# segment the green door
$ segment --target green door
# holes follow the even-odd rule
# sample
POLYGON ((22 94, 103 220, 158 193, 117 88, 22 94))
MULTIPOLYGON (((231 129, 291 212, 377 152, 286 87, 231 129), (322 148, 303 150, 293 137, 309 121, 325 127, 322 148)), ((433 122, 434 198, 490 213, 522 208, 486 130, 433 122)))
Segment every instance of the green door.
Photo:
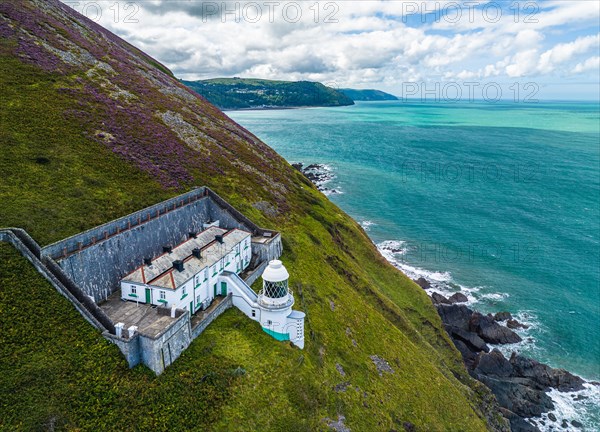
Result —
POLYGON ((145 292, 146 296, 146 302, 147 304, 151 304, 152 303, 151 294, 151 289, 147 288, 146 288, 145 292))
POLYGON ((194 304, 193 299, 190 303, 190 315, 193 315, 194 311, 194 304))
POLYGON ((221 295, 223 296, 227 296, 227 283, 225 282, 221 282, 221 295))
POLYGON ((214 291, 214 297, 218 296, 217 295, 217 284, 215 283, 213 287, 214 291))

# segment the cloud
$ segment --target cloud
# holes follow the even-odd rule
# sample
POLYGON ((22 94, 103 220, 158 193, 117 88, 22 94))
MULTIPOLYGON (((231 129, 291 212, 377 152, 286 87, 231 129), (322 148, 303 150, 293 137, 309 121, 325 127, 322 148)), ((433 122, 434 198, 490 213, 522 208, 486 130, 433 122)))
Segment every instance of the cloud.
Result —
POLYGON ((541 55, 538 68, 540 72, 545 73, 551 72, 559 65, 571 60, 574 56, 587 53, 591 49, 600 47, 600 34, 596 35, 577 38, 575 41, 568 43, 562 43, 555 46, 541 55))
MULTIPOLYGON (((452 23, 441 13, 436 21, 421 22, 418 11, 410 10, 408 2, 374 0, 329 2, 290 2, 283 0, 271 11, 266 2, 230 1, 147 0, 135 2, 140 8, 135 17, 139 24, 116 20, 107 9, 100 23, 164 63, 181 79, 199 79, 221 76, 244 76, 277 79, 306 79, 337 83, 341 86, 381 86, 389 89, 398 88, 402 82, 424 80, 512 79, 523 77, 539 77, 578 73, 597 78, 589 52, 598 48, 597 22, 600 16, 600 2, 574 1, 541 1, 539 10, 531 17, 536 22, 526 22, 527 15, 522 10, 516 21, 507 3, 499 20, 493 23, 480 13, 489 2, 481 0, 472 21, 467 13, 457 22, 452 23), (256 19, 252 4, 261 6, 261 19, 256 19), (301 14, 296 21, 292 15, 295 5, 300 5, 301 14)), ((451 1, 425 1, 427 11, 443 10, 456 2, 451 1)), ((122 8, 128 1, 119 2, 122 8)))
POLYGON ((580 73, 588 71, 593 71, 598 72, 600 69, 600 56, 595 56, 589 58, 583 62, 576 65, 573 69, 573 73, 580 73))

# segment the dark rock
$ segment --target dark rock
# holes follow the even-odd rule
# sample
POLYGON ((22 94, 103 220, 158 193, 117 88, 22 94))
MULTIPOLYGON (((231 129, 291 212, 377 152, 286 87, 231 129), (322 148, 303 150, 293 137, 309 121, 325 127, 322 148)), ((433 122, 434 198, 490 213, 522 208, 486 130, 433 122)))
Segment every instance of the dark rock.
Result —
POLYGON ((292 167, 301 172, 303 172, 303 163, 291 163, 292 167))
POLYGON ((548 419, 552 421, 552 422, 556 422, 557 420, 556 416, 552 413, 549 413, 548 415, 548 419))
POLYGON ((376 355, 371 355, 370 357, 373 362, 375 365, 378 372, 380 376, 382 376, 384 372, 393 374, 395 372, 394 371, 386 360, 376 355))
POLYGON ((508 328, 512 329, 516 329, 521 328, 526 329, 530 327, 526 325, 521 323, 514 319, 509 319, 506 324, 508 328))
POLYGON ((571 421, 571 425, 577 428, 582 428, 583 426, 584 425, 576 420, 572 420, 574 421, 571 421))
POLYGON ((451 304, 451 302, 444 296, 436 292, 433 292, 431 295, 432 302, 436 305, 441 304, 451 304))
POLYGON ((345 392, 349 386, 350 384, 349 380, 344 382, 336 385, 333 388, 335 392, 345 392))
POLYGON ((478 355, 473 351, 462 341, 458 339, 453 338, 453 342, 461 354, 463 359, 463 362, 469 371, 475 368, 478 360, 478 355))
POLYGON ((551 398, 541 389, 535 387, 535 383, 528 379, 515 377, 505 378, 498 378, 482 375, 476 375, 476 378, 490 388, 496 397, 500 405, 522 417, 535 417, 540 415, 553 409, 554 405, 551 398))
POLYGON ((513 318, 510 312, 499 312, 494 315, 494 319, 497 321, 501 321, 500 322, 509 320, 513 318))
POLYGON ((479 355, 479 360, 475 372, 476 374, 499 377, 510 377, 513 372, 513 367, 509 360, 505 358, 503 354, 498 349, 494 349, 489 353, 483 353, 479 355))
POLYGON ((509 420, 512 432, 540 432, 539 428, 531 424, 524 419, 513 412, 504 408, 500 408, 500 412, 505 418, 509 420))
POLYGON ((41 165, 45 165, 50 164, 50 159, 49 159, 45 157, 37 157, 35 160, 36 163, 41 165))
POLYGON ((566 429, 569 426, 567 420, 563 419, 561 425, 561 427, 566 429))
POLYGON ((441 304, 437 305, 437 309, 443 323, 450 326, 457 327, 464 330, 469 331, 469 324, 473 311, 464 305, 449 305, 441 304))
POLYGON ((413 281, 416 283, 424 289, 427 289, 431 287, 431 285, 429 281, 422 277, 421 277, 416 280, 413 281))
POLYGON ((410 422, 405 421, 403 424, 403 427, 406 432, 415 432, 416 430, 416 429, 415 425, 410 422))
POLYGON ((555 388, 562 392, 570 392, 583 390, 585 381, 579 377, 570 373, 562 369, 554 369, 546 365, 529 358, 518 355, 513 353, 510 360, 516 376, 528 378, 545 388, 550 387, 555 388))
POLYGON ((448 298, 448 299, 452 304, 457 303, 464 303, 468 301, 468 300, 467 296, 461 293, 454 293, 453 295, 448 298))
POLYGON ((279 212, 276 207, 275 207, 271 204, 265 201, 261 201, 254 203, 252 206, 262 212, 267 216, 273 217, 278 216, 279 212))
POLYGON ((520 342, 522 340, 520 336, 511 330, 498 324, 491 315, 483 315, 477 312, 474 312, 469 322, 469 330, 478 334, 484 341, 494 344, 508 344, 520 342))
POLYGON ((480 338, 477 334, 464 330, 458 327, 446 326, 446 330, 450 335, 453 339, 461 341, 466 344, 469 349, 474 352, 479 352, 483 351, 487 353, 489 349, 484 340, 480 338))

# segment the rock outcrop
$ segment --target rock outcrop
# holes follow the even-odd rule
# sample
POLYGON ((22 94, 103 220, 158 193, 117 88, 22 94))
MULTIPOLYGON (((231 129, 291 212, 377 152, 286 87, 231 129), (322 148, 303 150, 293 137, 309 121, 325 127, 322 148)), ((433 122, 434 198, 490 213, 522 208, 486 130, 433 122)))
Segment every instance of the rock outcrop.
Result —
POLYGON ((510 328, 527 328, 522 324, 518 323, 509 312, 500 312, 493 315, 485 315, 471 309, 465 305, 453 303, 453 299, 460 298, 452 296, 448 299, 440 294, 433 292, 431 298, 447 332, 460 352, 467 369, 471 375, 491 389, 501 407, 501 413, 510 423, 513 432, 539 432, 538 428, 527 421, 526 418, 537 417, 554 409, 554 404, 547 392, 551 389, 556 389, 562 392, 570 392, 584 390, 584 380, 562 369, 556 369, 515 353, 508 359, 496 348, 490 350, 488 344, 497 345, 512 344, 522 341, 521 337, 510 328), (506 326, 499 324, 506 321, 506 326))

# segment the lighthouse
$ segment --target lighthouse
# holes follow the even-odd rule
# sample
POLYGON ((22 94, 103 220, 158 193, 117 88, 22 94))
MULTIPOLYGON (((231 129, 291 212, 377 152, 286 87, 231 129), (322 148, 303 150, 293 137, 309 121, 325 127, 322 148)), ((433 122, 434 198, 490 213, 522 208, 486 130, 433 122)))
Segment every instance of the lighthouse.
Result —
POLYGON ((258 296, 258 303, 261 310, 260 323, 264 331, 276 339, 282 341, 289 340, 303 350, 304 344, 304 325, 305 313, 292 310, 294 303, 294 297, 288 286, 289 274, 283 263, 279 260, 272 260, 268 265, 264 271, 262 276, 263 282, 263 287, 258 296))

